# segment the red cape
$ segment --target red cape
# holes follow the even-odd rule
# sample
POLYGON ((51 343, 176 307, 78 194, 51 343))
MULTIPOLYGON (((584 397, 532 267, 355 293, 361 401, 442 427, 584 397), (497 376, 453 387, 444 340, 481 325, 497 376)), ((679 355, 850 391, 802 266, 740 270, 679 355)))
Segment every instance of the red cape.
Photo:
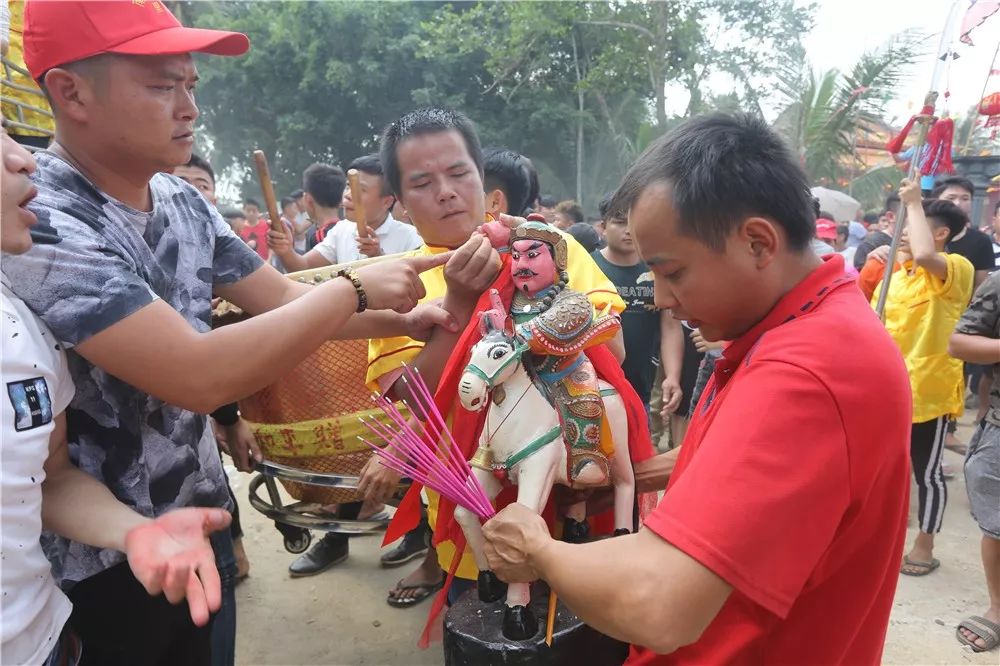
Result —
MULTIPOLYGON (((468 361, 469 351, 481 338, 478 313, 492 308, 489 288, 480 297, 471 320, 461 336, 445 368, 434 396, 436 405, 442 414, 451 414, 451 432, 466 460, 470 459, 477 447, 487 411, 471 412, 455 405, 459 382, 468 361)), ((639 397, 625 376, 621 366, 605 344, 584 350, 600 379, 607 381, 621 396, 626 410, 629 436, 628 449, 633 465, 654 456, 645 408, 639 397)), ((447 580, 431 608, 427 625, 421 638, 420 647, 428 647, 432 623, 444 606, 448 591, 465 549, 466 542, 461 528, 454 519, 455 504, 441 496, 433 538, 434 545, 450 540, 455 544, 456 552, 448 572, 447 580)), ((420 514, 420 484, 413 483, 400 505, 386 532, 383 544, 391 543, 418 525, 420 514)), ((497 290, 505 306, 509 309, 514 293, 514 285, 511 276, 509 254, 503 254, 501 271, 491 288, 497 290)), ((614 527, 612 510, 591 518, 592 529, 597 534, 612 534, 614 527)), ((516 488, 505 488, 495 500, 497 510, 516 500, 516 488)), ((543 514, 551 525, 555 521, 551 498, 543 514)))

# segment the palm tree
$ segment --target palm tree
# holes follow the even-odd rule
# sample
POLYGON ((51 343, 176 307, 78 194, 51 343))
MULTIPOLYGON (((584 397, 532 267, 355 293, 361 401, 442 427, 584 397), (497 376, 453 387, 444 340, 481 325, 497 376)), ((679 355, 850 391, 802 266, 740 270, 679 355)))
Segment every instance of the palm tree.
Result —
POLYGON ((868 169, 860 156, 856 142, 859 132, 876 123, 884 116, 886 103, 893 98, 907 71, 922 52, 922 36, 912 31, 907 31, 891 37, 881 48, 864 53, 847 75, 835 70, 815 72, 808 64, 786 67, 781 78, 781 93, 788 102, 774 123, 775 128, 784 135, 798 155, 813 182, 847 183, 850 188, 872 197, 874 193, 882 193, 891 173, 883 169, 868 169))

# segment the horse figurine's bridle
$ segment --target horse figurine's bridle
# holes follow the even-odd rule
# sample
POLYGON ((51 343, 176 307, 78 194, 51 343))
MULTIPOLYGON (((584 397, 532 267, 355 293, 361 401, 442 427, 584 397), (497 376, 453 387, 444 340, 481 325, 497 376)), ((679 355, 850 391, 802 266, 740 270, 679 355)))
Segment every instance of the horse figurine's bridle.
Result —
POLYGON ((498 366, 492 373, 488 374, 471 361, 466 365, 466 371, 472 373, 480 378, 486 383, 486 387, 490 390, 494 388, 494 381, 500 373, 512 364, 520 361, 523 354, 528 348, 527 344, 518 342, 504 336, 504 342, 513 348, 511 356, 498 366))

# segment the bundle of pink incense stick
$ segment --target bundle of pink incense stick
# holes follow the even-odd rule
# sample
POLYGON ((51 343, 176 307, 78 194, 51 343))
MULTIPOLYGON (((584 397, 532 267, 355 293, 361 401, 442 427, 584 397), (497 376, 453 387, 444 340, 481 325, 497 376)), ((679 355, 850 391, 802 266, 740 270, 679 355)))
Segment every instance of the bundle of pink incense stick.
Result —
POLYGON ((410 398, 403 401, 413 419, 408 419, 391 400, 382 395, 373 395, 373 399, 390 421, 385 423, 373 418, 361 419, 362 423, 379 439, 386 443, 384 447, 363 438, 386 466, 436 492, 485 520, 496 514, 494 507, 463 456, 419 371, 404 364, 403 380, 410 398))

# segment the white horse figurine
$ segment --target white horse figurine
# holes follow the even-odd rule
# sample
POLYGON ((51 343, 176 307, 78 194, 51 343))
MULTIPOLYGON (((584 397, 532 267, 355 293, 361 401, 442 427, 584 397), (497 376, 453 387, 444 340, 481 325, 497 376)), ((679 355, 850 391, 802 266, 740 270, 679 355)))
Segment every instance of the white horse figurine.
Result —
MULTIPOLYGON (((480 447, 472 461, 472 470, 492 502, 503 487, 493 472, 482 468, 502 469, 517 487, 517 502, 541 514, 554 483, 581 488, 580 480, 572 484, 568 478, 567 453, 557 413, 527 371, 521 357, 527 349, 514 335, 509 318, 503 330, 498 330, 487 316, 482 316, 485 336, 474 346, 459 385, 459 396, 464 409, 477 412, 489 407, 479 443, 480 447)), ((600 387, 616 450, 610 462, 614 499, 615 534, 627 533, 633 530, 635 481, 627 445, 629 432, 623 399, 603 380, 600 387)), ((497 601, 504 596, 504 586, 489 569, 484 553, 484 540, 479 518, 459 506, 455 511, 455 518, 462 528, 479 568, 479 598, 485 602, 497 601)), ((530 608, 530 588, 528 583, 511 584, 507 590, 503 629, 505 637, 512 640, 523 640, 534 636, 539 624, 530 608)), ((586 518, 586 501, 573 505, 566 517, 583 523, 586 518)))

